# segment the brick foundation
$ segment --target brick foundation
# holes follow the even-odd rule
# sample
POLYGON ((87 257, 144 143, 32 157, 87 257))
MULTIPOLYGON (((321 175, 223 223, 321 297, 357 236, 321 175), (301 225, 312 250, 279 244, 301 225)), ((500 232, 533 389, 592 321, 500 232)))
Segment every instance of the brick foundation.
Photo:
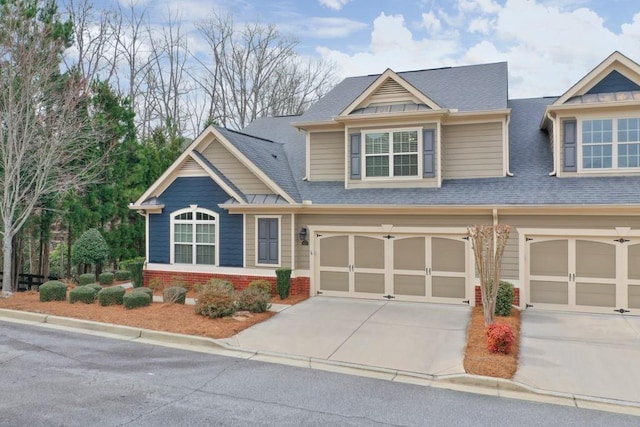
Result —
MULTIPOLYGON (((163 285, 169 285, 175 277, 180 277, 187 285, 202 284, 206 283, 210 278, 218 278, 228 280, 232 282, 237 290, 241 290, 247 287, 253 281, 259 279, 265 279, 272 283, 272 293, 276 294, 276 278, 272 276, 259 276, 237 275, 201 273, 183 272, 176 272, 149 270, 144 270, 144 286, 148 286, 151 280, 156 278, 160 279, 163 285)), ((310 281, 309 277, 292 277, 291 282, 290 295, 309 294, 310 290, 310 281)))
MULTIPOLYGON (((482 306, 482 302, 481 289, 480 285, 476 285, 475 290, 475 302, 476 306, 482 306)), ((514 287, 514 300, 513 305, 518 306, 520 305, 520 289, 516 287, 515 289, 514 287)))

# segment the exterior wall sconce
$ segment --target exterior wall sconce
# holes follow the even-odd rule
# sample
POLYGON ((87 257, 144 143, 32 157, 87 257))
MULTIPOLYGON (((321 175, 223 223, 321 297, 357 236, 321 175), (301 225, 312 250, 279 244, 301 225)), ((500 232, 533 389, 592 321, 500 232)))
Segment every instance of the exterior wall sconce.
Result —
POLYGON ((307 233, 307 228, 304 227, 303 226, 298 234, 298 236, 300 240, 302 245, 308 245, 307 237, 308 231, 307 233))

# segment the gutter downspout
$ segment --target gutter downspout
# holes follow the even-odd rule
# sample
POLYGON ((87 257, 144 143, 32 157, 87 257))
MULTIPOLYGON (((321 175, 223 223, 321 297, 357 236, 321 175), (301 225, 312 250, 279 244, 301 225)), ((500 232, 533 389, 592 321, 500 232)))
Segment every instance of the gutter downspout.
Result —
POLYGON ((514 176, 512 172, 510 170, 510 149, 509 151, 510 143, 510 137, 509 130, 510 118, 510 114, 508 114, 506 118, 506 131, 507 135, 506 140, 506 172, 506 176, 510 177, 514 176))
POLYGON ((553 140, 552 154, 553 156, 553 170, 547 175, 552 176, 556 176, 557 172, 557 167, 556 162, 557 156, 556 152, 557 142, 555 137, 556 131, 555 121, 552 118, 549 112, 547 112, 546 115, 547 119, 548 119, 552 122, 553 140))

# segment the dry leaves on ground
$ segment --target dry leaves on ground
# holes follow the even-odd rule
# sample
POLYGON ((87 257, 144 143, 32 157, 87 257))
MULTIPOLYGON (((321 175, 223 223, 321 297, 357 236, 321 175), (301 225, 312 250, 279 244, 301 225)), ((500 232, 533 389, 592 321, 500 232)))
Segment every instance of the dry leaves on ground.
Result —
POLYGON ((467 346, 465 351, 464 364, 465 371, 470 374, 480 375, 510 379, 514 376, 518 366, 519 345, 520 337, 520 310, 512 309, 511 316, 505 317, 495 316, 494 321, 499 324, 507 324, 511 329, 514 335, 514 343, 510 354, 492 353, 487 349, 487 345, 482 307, 474 307, 469 325, 467 336, 467 346))

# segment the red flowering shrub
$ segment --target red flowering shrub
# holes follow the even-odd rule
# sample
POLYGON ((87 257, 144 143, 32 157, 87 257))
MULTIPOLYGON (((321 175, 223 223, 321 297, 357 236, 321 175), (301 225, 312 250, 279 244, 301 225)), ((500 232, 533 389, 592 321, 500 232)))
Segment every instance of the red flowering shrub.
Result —
POLYGON ((489 351, 495 353, 501 353, 508 354, 511 350, 514 340, 514 336, 510 326, 503 324, 495 324, 495 323, 486 327, 485 331, 487 338, 487 346, 489 351))

